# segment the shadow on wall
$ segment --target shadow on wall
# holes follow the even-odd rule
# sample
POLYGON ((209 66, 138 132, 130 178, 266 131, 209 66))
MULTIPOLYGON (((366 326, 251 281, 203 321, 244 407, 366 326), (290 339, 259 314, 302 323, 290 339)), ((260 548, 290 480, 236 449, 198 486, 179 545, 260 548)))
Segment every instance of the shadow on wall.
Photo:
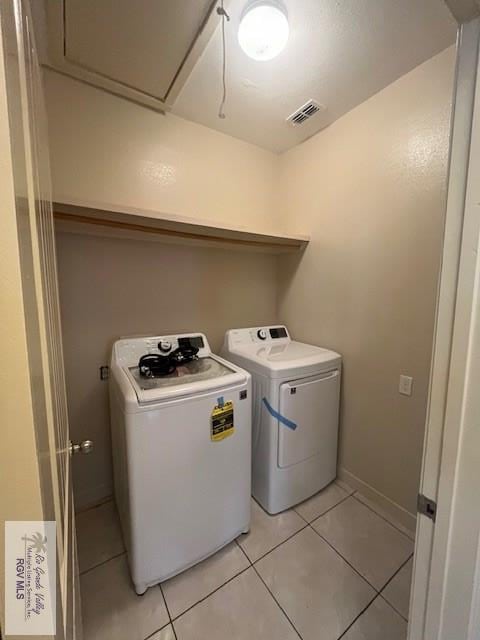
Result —
POLYGON ((94 453, 74 462, 74 487, 77 508, 82 508, 112 494, 111 454, 108 397, 108 383, 99 380, 99 367, 109 363, 112 343, 119 337, 129 335, 150 335, 197 331, 206 333, 213 351, 219 351, 227 328, 277 322, 276 257, 272 255, 168 244, 149 241, 127 240, 86 235, 59 233, 57 237, 58 264, 63 338, 71 435, 76 442, 90 437, 95 443, 94 453))

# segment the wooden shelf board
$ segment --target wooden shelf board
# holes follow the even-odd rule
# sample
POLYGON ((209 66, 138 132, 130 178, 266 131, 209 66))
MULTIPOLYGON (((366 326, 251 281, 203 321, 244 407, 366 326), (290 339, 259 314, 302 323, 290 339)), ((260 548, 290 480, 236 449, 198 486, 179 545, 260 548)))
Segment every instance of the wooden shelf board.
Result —
POLYGON ((169 214, 163 214, 153 211, 93 202, 75 202, 67 199, 53 202, 54 217, 59 230, 79 233, 83 232, 118 237, 147 237, 158 240, 183 241, 205 244, 211 244, 250 249, 278 253, 299 251, 308 245, 309 237, 300 235, 284 235, 259 231, 251 231, 241 227, 220 225, 212 221, 200 220, 169 214))

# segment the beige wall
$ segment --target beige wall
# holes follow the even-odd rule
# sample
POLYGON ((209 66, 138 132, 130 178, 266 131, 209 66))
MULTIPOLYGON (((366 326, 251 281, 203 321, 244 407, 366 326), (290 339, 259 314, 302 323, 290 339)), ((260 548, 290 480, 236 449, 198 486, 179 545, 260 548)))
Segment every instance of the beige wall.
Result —
POLYGON ((341 428, 340 466, 413 514, 420 469, 433 331, 436 291, 445 207, 445 191, 451 94, 453 89, 454 53, 453 47, 429 60, 340 119, 337 123, 281 157, 280 183, 285 185, 283 217, 292 231, 308 231, 313 238, 302 260, 292 257, 283 261, 279 276, 279 318, 288 324, 295 338, 333 348, 344 355, 344 371, 341 428), (407 397, 398 394, 399 374, 414 376, 414 395, 407 397))
POLYGON ((112 342, 123 335, 197 331, 205 332, 213 349, 219 351, 226 328, 276 322, 276 257, 254 253, 163 244, 158 242, 130 240, 59 233, 57 239, 59 279, 71 434, 74 441, 90 438, 95 441, 95 449, 91 455, 74 460, 74 481, 77 509, 112 493, 112 489, 108 402, 108 383, 99 380, 99 366, 109 363, 112 342))
POLYGON ((48 70, 44 75, 50 130, 50 144, 54 200, 75 199, 110 203, 238 225, 263 230, 279 229, 274 204, 278 155, 170 114, 166 116, 48 70))

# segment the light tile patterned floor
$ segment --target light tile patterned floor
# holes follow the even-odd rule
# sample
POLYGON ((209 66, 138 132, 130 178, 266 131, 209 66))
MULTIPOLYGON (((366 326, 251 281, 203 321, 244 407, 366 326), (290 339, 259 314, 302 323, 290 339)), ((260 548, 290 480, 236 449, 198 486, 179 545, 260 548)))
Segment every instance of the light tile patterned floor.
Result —
POLYGON ((334 483, 317 495, 283 514, 270 516, 253 500, 251 531, 204 562, 157 587, 151 587, 143 597, 136 596, 130 581, 117 515, 112 502, 82 513, 77 517, 81 567, 81 589, 85 636, 89 640, 249 640, 314 640, 406 640, 408 605, 412 566, 413 542, 395 525, 376 513, 346 486, 334 483))
POLYGON ((382 589, 399 567, 403 565, 413 553, 414 545, 412 541, 395 528, 353 497, 350 497, 312 523, 312 527, 330 544, 373 586, 378 590, 382 589))
POLYGON ((119 520, 114 503, 110 501, 86 511, 79 513, 76 518, 78 549, 80 572, 88 570, 110 559, 123 553, 125 549, 121 533, 119 520))
POLYGON ((388 584, 382 593, 383 597, 388 601, 393 608, 405 618, 408 618, 410 591, 412 576, 413 561, 411 558, 388 584))
POLYGON ((264 510, 252 499, 251 521, 250 532, 239 537, 238 542, 241 547, 250 561, 254 562, 296 533, 306 526, 306 522, 293 510, 287 511, 274 516, 268 516, 264 510))

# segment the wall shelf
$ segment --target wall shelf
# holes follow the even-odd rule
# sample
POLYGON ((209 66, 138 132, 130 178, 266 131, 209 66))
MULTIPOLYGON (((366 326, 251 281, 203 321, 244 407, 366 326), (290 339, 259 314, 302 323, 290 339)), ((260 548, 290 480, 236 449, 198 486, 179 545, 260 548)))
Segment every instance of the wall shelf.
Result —
POLYGON ((287 253, 299 251, 306 248, 310 237, 302 235, 288 235, 249 230, 241 227, 220 224, 210 221, 157 212, 101 203, 60 200, 53 203, 55 225, 58 231, 112 237, 146 239, 168 242, 192 243, 200 246, 211 245, 260 251, 270 253, 287 253))

